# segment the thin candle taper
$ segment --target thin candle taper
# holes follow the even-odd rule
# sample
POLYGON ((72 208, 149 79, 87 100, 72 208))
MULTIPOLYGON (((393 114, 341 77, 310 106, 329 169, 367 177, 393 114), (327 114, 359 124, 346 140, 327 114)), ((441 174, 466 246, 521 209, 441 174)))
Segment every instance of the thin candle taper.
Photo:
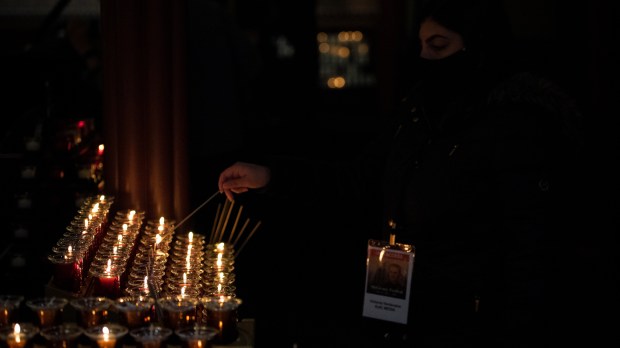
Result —
POLYGON ((243 244, 238 248, 234 255, 235 259, 237 257, 243 248, 248 242, 258 228, 261 224, 261 221, 259 221, 253 229, 245 240, 243 244))

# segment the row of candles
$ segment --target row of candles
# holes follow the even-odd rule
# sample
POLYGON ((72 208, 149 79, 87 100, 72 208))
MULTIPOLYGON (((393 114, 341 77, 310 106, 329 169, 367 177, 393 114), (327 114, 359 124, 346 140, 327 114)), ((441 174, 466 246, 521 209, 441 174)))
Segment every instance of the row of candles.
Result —
MULTIPOLYGON (((198 325, 217 330, 215 340, 222 343, 231 342, 237 338, 237 308, 242 302, 236 297, 235 288, 234 260, 235 254, 234 245, 212 238, 208 239, 202 234, 175 234, 175 221, 162 218, 144 223, 145 213, 132 210, 122 210, 115 213, 113 219, 109 219, 113 198, 101 195, 86 199, 64 234, 53 248, 49 258, 54 267, 52 285, 78 298, 71 302, 76 306, 78 301, 86 299, 107 299, 116 303, 115 307, 125 315, 124 327, 136 326, 129 321, 130 313, 139 324, 151 323, 154 316, 162 327, 181 329, 198 325)), ((91 322, 81 324, 90 328, 97 318, 92 318, 91 322)))
POLYGON ((113 199, 99 196, 87 199, 67 230, 54 247, 48 258, 54 266, 52 281, 57 288, 79 295, 87 294, 115 298, 131 295, 136 296, 172 295, 189 296, 236 296, 234 266, 235 252, 233 244, 214 240, 207 241, 206 236, 192 232, 176 235, 174 221, 162 217, 157 221, 148 221, 144 224, 144 213, 133 210, 118 211, 109 223, 108 216, 113 199))
POLYGON ((23 348, 27 342, 38 335, 48 341, 52 347, 72 347, 79 338, 85 336, 95 341, 102 348, 111 348, 115 346, 115 341, 127 334, 146 348, 156 348, 172 336, 181 339, 190 348, 206 347, 211 342, 226 344, 235 340, 236 332, 230 331, 236 328, 235 302, 224 301, 220 298, 204 298, 194 301, 182 300, 178 297, 164 297, 157 301, 163 309, 163 318, 159 320, 155 307, 155 299, 148 297, 124 297, 113 300, 105 297, 84 297, 71 300, 53 297, 38 298, 26 301, 26 305, 36 314, 36 324, 26 321, 19 321, 19 307, 24 297, 13 295, 0 295, 0 337, 11 348, 23 348), (64 311, 68 304, 78 313, 76 320, 66 320, 64 311), (201 307, 208 315, 201 320, 198 313, 201 307), (220 323, 213 323, 219 319, 220 323))

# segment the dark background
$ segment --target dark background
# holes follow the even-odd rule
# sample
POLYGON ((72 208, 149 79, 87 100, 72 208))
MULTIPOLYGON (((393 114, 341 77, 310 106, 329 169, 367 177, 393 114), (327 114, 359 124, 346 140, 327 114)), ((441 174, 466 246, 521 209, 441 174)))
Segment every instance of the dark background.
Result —
MULTIPOLYGON (((188 114, 190 125, 190 173, 192 206, 197 206, 217 189, 215 182, 220 169, 239 154, 266 152, 337 160, 350 155, 374 135, 409 85, 413 39, 411 16, 420 1, 301 1, 269 0, 208 1, 190 0, 188 4, 188 114), (336 32, 343 30, 362 30, 370 46, 370 62, 365 69, 377 79, 372 84, 337 90, 323 88, 318 81, 319 68, 316 36, 319 31, 336 32), (280 52, 283 46, 295 49, 293 55, 280 52)), ((42 295, 50 274, 45 255, 74 215, 80 198, 99 190, 97 180, 81 180, 76 173, 77 163, 92 161, 92 148, 101 141, 101 69, 97 1, 33 1, 30 9, 21 2, 4 1, 0 12, 1 132, 0 271, 0 293, 21 293, 28 297, 42 295), (89 120, 93 126, 80 147, 67 149, 63 140, 78 120, 89 120), (41 151, 31 152, 24 149, 24 139, 36 133, 41 126, 45 140, 41 151), (37 166, 37 176, 27 181, 20 176, 24 166, 37 166), (31 202, 30 207, 18 205, 23 198, 31 202)), ((583 232, 579 249, 566 251, 575 270, 575 279, 586 291, 583 298, 572 299, 596 318, 609 309, 616 277, 617 189, 617 112, 613 106, 618 92, 616 70, 618 38, 617 1, 566 2, 559 0, 505 0, 517 42, 515 53, 521 64, 559 83, 575 100, 583 115, 587 158, 576 166, 589 173, 583 215, 591 222, 583 232)), ((281 207, 281 211, 263 211, 261 200, 251 195, 241 201, 253 217, 265 223, 237 261, 239 297, 243 297, 242 316, 263 318, 256 340, 265 332, 282 332, 281 341, 312 340, 345 329, 338 323, 358 316, 366 236, 373 233, 350 217, 358 212, 309 210, 303 205, 281 207), (348 238, 357 232, 365 238, 348 238)), ((211 206, 191 221, 196 231, 209 230, 215 213, 211 206)))

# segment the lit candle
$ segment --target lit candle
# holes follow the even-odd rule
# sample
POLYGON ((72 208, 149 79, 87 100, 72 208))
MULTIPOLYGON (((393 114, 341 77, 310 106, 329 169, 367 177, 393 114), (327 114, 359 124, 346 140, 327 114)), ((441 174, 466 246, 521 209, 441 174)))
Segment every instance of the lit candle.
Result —
POLYGON ((100 333, 96 337, 96 341, 99 347, 100 348, 114 348, 116 344, 116 340, 126 334, 128 330, 126 327, 113 324, 110 324, 115 327, 118 327, 117 332, 111 332, 107 325, 102 327, 100 333))
POLYGON ((117 298, 120 294, 120 284, 118 275, 112 273, 112 260, 108 258, 107 265, 105 271, 98 275, 98 281, 99 285, 95 290, 95 295, 104 296, 112 298, 117 298))
POLYGON ((7 342, 9 346, 9 348, 20 348, 24 347, 27 341, 25 334, 21 332, 21 328, 20 324, 15 324, 14 327, 13 333, 9 334, 7 338, 7 342))
POLYGON ((71 245, 69 245, 67 249, 67 254, 65 255, 65 259, 69 259, 73 257, 73 249, 71 245))
POLYGON ((241 300, 237 298, 226 296, 219 297, 213 297, 205 303, 207 321, 206 322, 207 326, 218 328, 220 330, 214 339, 214 343, 227 344, 234 342, 238 338, 237 317, 237 307, 241 304, 241 300))

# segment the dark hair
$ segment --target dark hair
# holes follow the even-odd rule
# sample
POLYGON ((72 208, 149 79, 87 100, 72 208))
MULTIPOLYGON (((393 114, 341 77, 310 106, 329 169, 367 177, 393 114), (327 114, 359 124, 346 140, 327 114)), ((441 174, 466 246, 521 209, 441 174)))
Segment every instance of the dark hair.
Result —
POLYGON ((416 30, 425 19, 431 18, 445 27, 462 35, 466 49, 486 61, 496 57, 496 54, 503 54, 513 45, 513 35, 510 19, 505 10, 503 1, 499 0, 426 0, 421 3, 416 15, 416 30))

